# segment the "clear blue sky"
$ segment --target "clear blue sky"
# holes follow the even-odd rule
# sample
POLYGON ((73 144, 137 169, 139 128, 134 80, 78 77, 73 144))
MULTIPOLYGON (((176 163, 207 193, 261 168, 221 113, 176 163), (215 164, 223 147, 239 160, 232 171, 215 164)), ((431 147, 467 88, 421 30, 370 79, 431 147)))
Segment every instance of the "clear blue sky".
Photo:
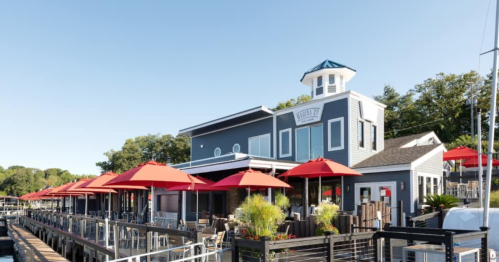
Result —
MULTIPOLYGON (((40 168, 59 167, 74 173, 100 173, 94 163, 104 160, 103 151, 120 148, 126 139, 150 133, 176 134, 180 129, 260 105, 272 107, 278 102, 309 92, 308 88, 299 82, 302 73, 325 59, 330 59, 356 69, 358 73, 346 87, 369 96, 381 94, 385 84, 390 84, 402 93, 440 72, 461 73, 478 69, 478 56, 489 0, 363 1, 96 1, 34 1, 3 1, 0 5, 0 165, 6 167, 14 164, 40 168)), ((491 3, 483 51, 491 50, 493 44, 495 1, 491 3)), ((482 57, 480 74, 489 73, 492 66, 491 54, 482 57)))

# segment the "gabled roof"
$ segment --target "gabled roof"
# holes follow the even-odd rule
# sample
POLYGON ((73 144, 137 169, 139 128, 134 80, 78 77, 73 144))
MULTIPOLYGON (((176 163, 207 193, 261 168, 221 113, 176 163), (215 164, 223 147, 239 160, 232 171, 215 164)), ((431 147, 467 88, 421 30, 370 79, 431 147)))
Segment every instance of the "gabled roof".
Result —
POLYGON ((346 68, 355 72, 357 71, 353 69, 342 64, 326 59, 326 60, 316 66, 305 72, 300 81, 302 81, 305 76, 310 73, 321 70, 322 69, 344 68, 346 68))
POLYGON ((441 145, 440 143, 419 145, 415 144, 414 146, 405 146, 415 140, 416 140, 424 137, 433 132, 428 132, 391 139, 385 140, 385 146, 384 150, 372 156, 353 166, 353 168, 360 168, 375 167, 396 165, 409 164, 417 160, 441 145))

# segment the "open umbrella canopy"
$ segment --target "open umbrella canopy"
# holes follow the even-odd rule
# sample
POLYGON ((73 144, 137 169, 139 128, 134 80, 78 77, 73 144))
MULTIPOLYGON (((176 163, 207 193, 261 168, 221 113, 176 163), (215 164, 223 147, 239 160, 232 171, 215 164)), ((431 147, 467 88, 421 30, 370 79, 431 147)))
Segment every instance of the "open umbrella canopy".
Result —
POLYGON ((212 187, 218 187, 241 188, 259 189, 274 188, 290 188, 291 186, 284 182, 276 178, 264 173, 255 170, 249 169, 250 170, 241 171, 235 174, 225 178, 212 185, 212 187))
POLYGON ((37 200, 53 198, 55 197, 51 195, 48 195, 49 192, 51 192, 52 188, 47 189, 43 190, 42 190, 31 195, 23 199, 26 200, 37 200))
POLYGON ((313 178, 335 176, 358 176, 362 174, 348 167, 325 158, 320 157, 312 160, 295 167, 280 175, 277 177, 300 177, 313 178))
MULTIPOLYGON (((470 167, 478 167, 479 163, 478 162, 478 156, 474 156, 474 157, 469 159, 461 164, 463 165, 461 166, 470 167)), ((487 157, 486 155, 482 155, 482 166, 487 166, 487 157)), ((495 159, 492 159, 492 166, 499 166, 499 161, 495 159)))
POLYGON ((102 174, 99 176, 91 179, 79 185, 74 189, 77 190, 92 192, 95 192, 94 189, 103 189, 107 192, 111 189, 135 190, 147 190, 147 188, 143 186, 123 185, 105 185, 106 183, 115 178, 119 176, 118 174, 112 172, 109 172, 102 174))
POLYGON ((477 151, 464 146, 460 146, 443 153, 443 160, 446 161, 456 160, 469 159, 479 156, 477 151))
POLYGON ((196 184, 192 185, 192 184, 176 186, 174 187, 168 188, 168 191, 199 191, 203 192, 218 191, 227 191, 231 189, 227 187, 212 187, 215 183, 215 182, 209 179, 203 177, 197 176, 196 178, 204 182, 206 184, 196 184))
POLYGON ((150 186, 166 188, 188 184, 203 184, 205 183, 184 172, 161 163, 158 163, 154 161, 149 161, 127 171, 104 184, 109 186, 114 185, 129 185, 150 187, 150 186))
POLYGON ((36 193, 37 192, 33 192, 26 194, 19 197, 19 200, 25 200, 25 198, 27 198, 32 195, 36 193))

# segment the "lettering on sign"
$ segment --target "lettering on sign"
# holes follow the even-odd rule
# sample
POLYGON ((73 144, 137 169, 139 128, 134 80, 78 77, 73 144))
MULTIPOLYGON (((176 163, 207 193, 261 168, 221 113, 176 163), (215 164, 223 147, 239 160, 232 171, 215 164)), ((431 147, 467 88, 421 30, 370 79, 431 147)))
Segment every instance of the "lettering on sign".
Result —
POLYGON ((321 120, 323 108, 323 104, 319 104, 321 105, 311 105, 306 107, 302 107, 298 108, 293 111, 295 120, 295 122, 297 126, 306 124, 316 122, 321 120))

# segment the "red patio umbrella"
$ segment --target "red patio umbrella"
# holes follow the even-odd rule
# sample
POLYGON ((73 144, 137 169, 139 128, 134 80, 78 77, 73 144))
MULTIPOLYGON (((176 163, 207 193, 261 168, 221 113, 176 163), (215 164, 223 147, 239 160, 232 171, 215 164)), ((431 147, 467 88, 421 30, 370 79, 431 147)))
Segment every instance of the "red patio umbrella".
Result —
POLYGON ((172 191, 195 191, 196 195, 196 221, 198 221, 198 193, 199 191, 203 192, 220 191, 227 191, 231 189, 227 187, 212 187, 215 183, 215 182, 209 179, 198 176, 196 178, 204 182, 205 184, 184 185, 172 187, 167 190, 172 191))
MULTIPOLYGON (((151 195, 154 195, 154 187, 170 188, 170 187, 188 184, 203 184, 205 183, 184 172, 168 166, 165 164, 158 163, 154 161, 149 161, 129 170, 107 182, 105 185, 125 185, 144 186, 151 187, 151 195)), ((153 213, 153 205, 154 197, 151 201, 150 221, 153 222, 152 211, 153 213)))
MULTIPOLYGON (((476 157, 471 158, 466 161, 462 163, 462 166, 469 167, 478 167, 479 165, 478 156, 474 156, 476 157)), ((482 166, 487 166, 487 157, 486 155, 482 155, 482 166)), ((492 159, 492 166, 499 166, 499 161, 495 159, 492 159)))
POLYGON ((249 169, 250 170, 241 171, 235 174, 225 178, 219 181, 212 185, 212 187, 218 187, 241 188, 248 188, 248 197, 251 189, 256 189, 279 188, 290 188, 291 186, 284 182, 276 178, 264 173, 255 170, 249 169))
POLYGON ((319 177, 319 205, 321 202, 321 177, 348 176, 358 176, 362 174, 348 167, 325 158, 319 157, 316 159, 310 160, 307 162, 295 167, 280 175, 277 177, 292 177, 315 178, 319 177))
POLYGON ((464 146, 460 146, 443 153, 443 160, 446 161, 457 160, 470 159, 478 156, 478 152, 477 151, 464 146))
MULTIPOLYGON (((111 172, 107 172, 97 177, 90 179, 79 185, 74 189, 76 190, 86 192, 103 192, 99 190, 103 190, 109 194, 108 199, 108 208, 109 208, 108 212, 110 217, 111 211, 111 193, 117 193, 113 189, 137 190, 147 190, 147 188, 143 186, 123 185, 104 185, 109 181, 119 176, 118 174, 111 172)), ((87 213, 87 206, 85 209, 85 216, 87 213)))

